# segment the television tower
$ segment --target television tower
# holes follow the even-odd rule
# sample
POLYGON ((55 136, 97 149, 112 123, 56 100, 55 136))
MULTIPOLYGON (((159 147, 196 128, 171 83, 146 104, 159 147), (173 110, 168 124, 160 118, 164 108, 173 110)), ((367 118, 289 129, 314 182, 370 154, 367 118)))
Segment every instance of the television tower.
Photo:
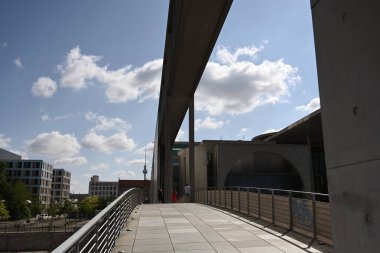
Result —
POLYGON ((145 151, 145 162, 143 172, 144 176, 144 180, 146 180, 147 169, 146 168, 146 148, 145 151))

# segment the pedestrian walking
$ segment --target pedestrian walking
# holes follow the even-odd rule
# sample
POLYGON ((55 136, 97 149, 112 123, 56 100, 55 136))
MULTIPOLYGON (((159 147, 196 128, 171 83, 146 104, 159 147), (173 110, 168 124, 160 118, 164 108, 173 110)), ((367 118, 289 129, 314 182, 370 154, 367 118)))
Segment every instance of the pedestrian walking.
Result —
POLYGON ((177 193, 176 188, 173 188, 172 197, 172 203, 176 203, 177 199, 177 193))
POLYGON ((186 200, 188 204, 190 200, 190 198, 191 188, 187 183, 184 188, 185 192, 186 200))
POLYGON ((158 192, 158 199, 159 203, 163 203, 164 197, 164 195, 162 187, 161 187, 159 191, 158 192))

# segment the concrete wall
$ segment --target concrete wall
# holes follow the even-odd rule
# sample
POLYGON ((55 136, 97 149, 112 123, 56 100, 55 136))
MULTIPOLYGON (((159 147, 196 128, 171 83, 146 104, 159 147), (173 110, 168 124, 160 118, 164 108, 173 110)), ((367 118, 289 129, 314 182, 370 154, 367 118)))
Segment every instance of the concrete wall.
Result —
MULTIPOLYGON (((203 189, 207 187, 207 150, 205 146, 194 146, 194 167, 195 171, 194 175, 195 175, 194 185, 190 185, 193 190, 199 189, 203 189)), ((189 149, 187 148, 179 152, 180 160, 180 170, 179 179, 180 177, 179 184, 179 193, 184 194, 183 189, 186 183, 189 183, 189 149)))
POLYGON ((258 151, 263 151, 275 153, 280 155, 287 159, 294 167, 296 169, 302 180, 304 191, 311 191, 310 165, 307 145, 296 145, 274 144, 219 144, 215 146, 214 157, 216 154, 217 178, 217 187, 223 187, 228 174, 235 161, 244 156, 246 156, 258 151))
MULTIPOLYGON (((264 151, 278 154, 286 158, 294 167, 296 169, 302 180, 303 186, 303 190, 307 191, 311 191, 310 165, 308 152, 309 152, 307 145, 294 145, 259 143, 261 144, 245 143, 238 143, 230 142, 224 143, 215 141, 212 145, 212 142, 207 142, 195 147, 195 189, 207 187, 207 153, 213 153, 213 164, 215 172, 216 182, 216 187, 223 187, 227 176, 235 161, 244 156, 246 156, 258 151, 264 151)), ((180 152, 180 191, 185 183, 185 171, 187 172, 186 179, 189 178, 188 170, 189 166, 188 161, 188 149, 185 149, 180 152)))
POLYGON ((380 127, 380 31, 380 1, 374 0, 322 0, 311 1, 321 104, 322 112, 322 122, 332 218, 333 225, 334 251, 338 253, 363 252, 380 252, 380 127))
POLYGON ((69 237, 73 234, 70 232, 35 232, 31 233, 0 233, 0 252, 15 251, 17 252, 22 251, 51 251, 57 247, 69 237))

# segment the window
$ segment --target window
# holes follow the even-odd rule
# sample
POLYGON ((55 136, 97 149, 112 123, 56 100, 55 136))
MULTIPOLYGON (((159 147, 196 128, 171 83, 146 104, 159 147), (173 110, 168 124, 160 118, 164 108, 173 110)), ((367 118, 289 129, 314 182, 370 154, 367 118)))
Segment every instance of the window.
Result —
POLYGON ((23 163, 22 162, 18 162, 18 168, 22 168, 23 163))

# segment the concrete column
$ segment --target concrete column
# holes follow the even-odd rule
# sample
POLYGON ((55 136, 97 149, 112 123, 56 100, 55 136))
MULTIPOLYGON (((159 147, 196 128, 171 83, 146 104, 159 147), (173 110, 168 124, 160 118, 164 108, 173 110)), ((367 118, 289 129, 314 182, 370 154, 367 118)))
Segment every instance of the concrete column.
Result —
POLYGON ((380 14, 380 1, 374 0, 311 0, 321 104, 326 163, 331 207, 334 243, 334 252, 340 253, 361 252, 379 252, 380 246, 380 113, 380 14))
POLYGON ((188 184, 192 187, 191 196, 190 198, 192 202, 194 200, 195 182, 195 178, 194 157, 194 97, 193 95, 190 99, 189 106, 189 180, 188 184))
MULTIPOLYGON (((165 122, 165 142, 163 150, 164 153, 162 157, 164 171, 163 185, 164 195, 164 203, 171 203, 172 183, 172 177, 173 179, 172 170, 172 164, 171 157, 172 145, 170 141, 169 134, 170 136, 170 121, 169 123, 166 117, 165 122)), ((164 115, 169 116, 169 112, 164 115)))

